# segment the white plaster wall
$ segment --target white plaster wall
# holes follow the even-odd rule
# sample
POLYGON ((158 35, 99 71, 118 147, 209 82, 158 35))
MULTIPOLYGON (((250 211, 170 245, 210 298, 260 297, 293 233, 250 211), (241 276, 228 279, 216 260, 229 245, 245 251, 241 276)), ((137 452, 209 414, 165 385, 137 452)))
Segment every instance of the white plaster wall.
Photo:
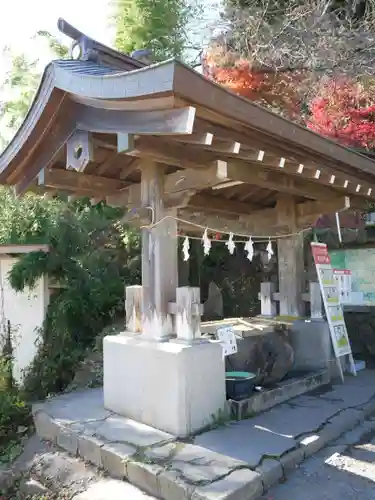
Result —
POLYGON ((13 354, 14 360, 13 371, 13 375, 17 383, 22 383, 23 370, 28 367, 34 358, 37 350, 37 343, 39 339, 39 330, 42 325, 44 320, 49 299, 48 283, 46 278, 41 278, 37 283, 34 289, 18 293, 11 288, 7 277, 9 272, 18 259, 16 258, 8 258, 4 256, 0 260, 0 322, 1 328, 5 319, 5 326, 10 320, 13 337, 13 354))

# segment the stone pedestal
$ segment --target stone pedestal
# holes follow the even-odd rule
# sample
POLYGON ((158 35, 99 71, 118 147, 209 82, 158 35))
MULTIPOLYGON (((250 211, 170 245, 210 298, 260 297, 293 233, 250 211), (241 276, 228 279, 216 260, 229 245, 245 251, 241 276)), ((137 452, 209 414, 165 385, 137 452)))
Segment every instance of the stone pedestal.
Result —
POLYGON ((330 334, 329 327, 326 321, 322 319, 313 319, 311 320, 300 320, 294 321, 291 331, 290 338, 291 343, 294 350, 294 370, 310 371, 317 371, 330 368, 331 362, 334 359, 330 334))
POLYGON ((104 403, 106 409, 175 435, 179 437, 187 437, 208 425, 226 408, 225 379, 225 368, 221 345, 210 342, 187 344, 172 342, 153 342, 140 337, 120 336, 107 336, 104 340, 104 403))

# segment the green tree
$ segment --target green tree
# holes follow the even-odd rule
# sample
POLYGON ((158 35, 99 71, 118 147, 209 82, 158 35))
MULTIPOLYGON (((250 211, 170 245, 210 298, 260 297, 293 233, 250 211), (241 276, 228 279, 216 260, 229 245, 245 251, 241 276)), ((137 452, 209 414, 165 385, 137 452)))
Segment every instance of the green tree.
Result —
MULTIPOLYGON (((0 151, 2 151, 18 129, 25 117, 36 92, 41 78, 40 67, 40 61, 37 59, 30 59, 24 54, 15 53, 8 47, 4 49, 4 57, 10 61, 10 67, 6 73, 4 80, 0 86, 0 151)), ((52 56, 60 58, 66 57, 68 52, 68 48, 60 43, 53 35, 46 31, 39 31, 34 37, 45 43, 51 52, 52 56)))
POLYGON ((117 49, 129 54, 138 49, 147 49, 152 51, 154 61, 161 61, 173 57, 177 57, 189 60, 189 51, 196 49, 192 40, 191 23, 199 18, 201 11, 200 4, 195 0, 112 0, 112 12, 111 19, 115 28, 115 44, 117 49))

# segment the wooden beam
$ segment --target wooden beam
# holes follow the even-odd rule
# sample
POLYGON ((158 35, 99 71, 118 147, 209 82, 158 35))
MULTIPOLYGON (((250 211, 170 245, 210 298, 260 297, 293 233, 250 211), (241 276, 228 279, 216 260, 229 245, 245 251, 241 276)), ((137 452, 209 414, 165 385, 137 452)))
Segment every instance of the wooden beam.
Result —
POLYGON ((333 189, 329 187, 317 185, 306 180, 292 177, 281 171, 267 170, 260 167, 248 166, 245 164, 233 161, 234 162, 223 162, 222 169, 223 181, 228 180, 240 181, 245 183, 254 185, 271 190, 289 194, 313 199, 322 200, 332 199, 332 197, 337 197, 337 192, 333 189))
POLYGON ((241 214, 245 214, 249 215, 255 210, 259 210, 259 206, 249 203, 244 203, 233 200, 228 200, 219 196, 215 196, 196 194, 190 198, 188 205, 190 207, 207 211, 220 212, 227 214, 233 214, 237 215, 241 214))
POLYGON ((103 175, 107 171, 113 167, 117 162, 118 158, 117 154, 110 152, 107 157, 102 164, 100 164, 96 171, 99 176, 103 175))
POLYGON ((279 164, 271 164, 271 161, 263 162, 263 156, 259 156, 259 151, 247 156, 247 160, 222 159, 224 155, 214 151, 201 151, 196 149, 190 150, 179 145, 174 141, 167 143, 153 137, 142 137, 136 141, 136 149, 131 153, 136 156, 149 158, 154 160, 183 168, 197 169, 206 167, 216 161, 226 162, 233 175, 228 174, 228 178, 257 186, 290 194, 315 199, 328 199, 334 196, 338 196, 339 192, 330 181, 332 176, 323 175, 318 169, 305 170, 305 174, 299 173, 300 166, 296 164, 290 164, 283 158, 279 158, 279 164))
MULTIPOLYGON (((248 168, 243 165, 232 165, 222 161, 217 161, 205 170, 185 169, 166 176, 164 188, 166 196, 179 193, 198 191, 222 184, 224 182, 234 180, 259 186, 264 188, 308 198, 316 199, 322 201, 331 201, 335 204, 337 199, 341 200, 336 203, 342 208, 342 197, 338 197, 336 192, 327 187, 317 186, 306 181, 290 178, 281 172, 274 172, 261 169, 248 168)), ((130 203, 135 206, 139 205, 140 196, 139 191, 139 186, 133 184, 127 190, 109 197, 107 202, 110 204, 126 206, 130 203)), ((248 205, 246 202, 241 205, 235 204, 239 211, 243 211, 248 205)), ((197 198, 197 200, 201 205, 203 199, 197 198)), ((218 207, 218 202, 214 201, 215 207, 218 207)), ((317 213, 322 213, 319 208, 317 213)), ((233 204, 230 210, 233 212, 233 204)))
POLYGON ((89 193, 95 195, 107 195, 113 193, 118 190, 126 187, 126 183, 118 180, 92 175, 63 170, 61 169, 46 169, 44 179, 44 186, 64 190, 82 193, 89 193))
POLYGON ((189 168, 194 169, 205 168, 215 160, 215 155, 209 152, 198 150, 192 150, 174 141, 167 142, 164 140, 154 137, 141 137, 136 140, 136 147, 130 155, 142 158, 148 158, 160 163, 171 165, 183 168, 189 168))
POLYGON ((214 152, 216 140, 226 141, 230 140, 240 143, 240 150, 238 153, 238 158, 246 160, 252 159, 255 151, 257 153, 264 148, 264 154, 262 160, 263 165, 271 166, 277 169, 280 167, 280 160, 284 160, 282 169, 286 172, 304 178, 308 178, 317 183, 329 185, 352 194, 375 198, 375 184, 364 180, 359 180, 357 176, 325 164, 324 161, 320 164, 309 161, 305 154, 300 153, 294 149, 279 146, 272 138, 268 138, 263 134, 260 141, 259 136, 256 132, 252 132, 252 138, 239 131, 216 125, 201 120, 197 120, 194 128, 202 133, 205 131, 211 133, 213 137, 213 143, 211 149, 214 152), (358 192, 358 185, 362 186, 358 192))
POLYGON ((121 180, 125 180, 128 176, 140 168, 142 164, 142 160, 135 158, 127 165, 121 168, 120 178, 121 180))
POLYGON ((79 118, 77 128, 88 131, 98 133, 112 133, 158 135, 171 135, 188 134, 192 133, 195 119, 195 108, 190 106, 160 111, 128 111, 99 109, 77 104, 77 115, 79 118))
POLYGON ((350 197, 344 196, 336 198, 323 202, 309 202, 301 203, 296 205, 296 214, 297 226, 301 227, 314 224, 318 220, 321 215, 326 215, 347 210, 351 207, 350 197))
POLYGON ((48 144, 46 144, 40 154, 30 161, 30 165, 22 179, 15 184, 15 192, 17 196, 24 192, 33 181, 44 168, 48 167, 59 154, 69 138, 75 132, 75 126, 73 118, 59 125, 53 126, 49 135, 48 144))
POLYGON ((211 145, 213 140, 213 136, 211 133, 207 132, 195 132, 189 135, 182 135, 174 136, 174 140, 177 142, 181 142, 191 144, 201 145, 205 146, 209 146, 211 145))
MULTIPOLYGON (((216 231, 224 233, 232 232, 237 235, 241 235, 245 238, 252 235, 261 236, 267 236, 271 234, 283 234, 288 233, 289 228, 285 225, 279 225, 276 220, 266 220, 259 216, 252 215, 248 217, 244 216, 231 219, 222 215, 208 215, 202 212, 201 213, 188 208, 179 211, 179 217, 193 224, 183 224, 185 230, 193 232, 203 233, 203 227, 208 227, 216 231), (194 224, 201 226, 196 228, 194 224)), ((263 212, 260 209, 259 215, 263 212)))

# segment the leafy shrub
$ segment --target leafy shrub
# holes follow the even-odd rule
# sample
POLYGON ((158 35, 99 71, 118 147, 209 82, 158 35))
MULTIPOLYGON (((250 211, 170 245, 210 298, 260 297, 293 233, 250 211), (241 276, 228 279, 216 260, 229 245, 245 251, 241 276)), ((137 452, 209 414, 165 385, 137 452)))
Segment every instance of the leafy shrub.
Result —
POLYGON ((62 287, 52 295, 41 334, 41 341, 35 361, 25 374, 24 396, 27 400, 45 397, 50 394, 62 391, 72 380, 75 370, 87 347, 93 343, 98 333, 120 313, 123 317, 124 299, 124 285, 138 283, 140 276, 140 262, 139 239, 137 233, 124 228, 121 222, 124 210, 107 206, 104 202, 93 206, 87 198, 68 203, 64 198, 48 199, 31 194, 16 199, 10 190, 0 188, 0 243, 39 243, 48 244, 49 252, 38 251, 22 255, 9 274, 10 283, 15 290, 20 291, 27 287, 32 288, 42 276, 48 276, 62 287))

